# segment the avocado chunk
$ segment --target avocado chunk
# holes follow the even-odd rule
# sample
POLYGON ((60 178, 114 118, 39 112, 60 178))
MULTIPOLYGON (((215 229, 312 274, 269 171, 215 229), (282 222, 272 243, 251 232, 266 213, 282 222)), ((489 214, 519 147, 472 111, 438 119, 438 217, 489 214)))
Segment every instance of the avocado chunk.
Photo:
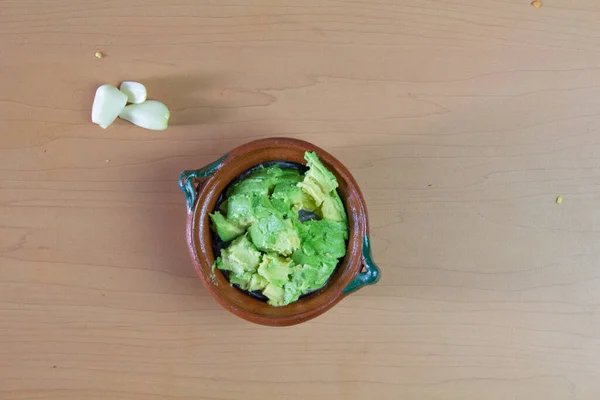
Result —
POLYGON ((321 206, 319 214, 323 219, 338 222, 342 222, 345 226, 347 223, 347 215, 344 206, 340 197, 337 191, 333 191, 325 197, 321 206))
POLYGON ((248 285, 248 286, 247 290, 254 291, 261 290, 265 288, 268 284, 269 283, 266 278, 265 278, 257 273, 253 274, 248 285))
POLYGON ((233 242, 226 248, 221 251, 221 255, 217 258, 216 265, 218 269, 230 271, 241 279, 245 279, 249 281, 252 273, 256 272, 262 258, 262 255, 247 237, 247 235, 243 235, 233 240, 233 242), (251 275, 244 275, 248 273, 251 275))
POLYGON ((300 245, 300 240, 297 233, 294 229, 290 220, 272 214, 262 218, 248 228, 248 232, 252 241, 257 248, 264 252, 276 252, 285 256, 291 255, 300 245))
POLYGON ((289 304, 298 300, 300 296, 308 290, 308 286, 304 287, 306 285, 298 285, 298 283, 293 281, 289 281, 284 287, 284 291, 283 304, 289 304))
POLYGON ((285 256, 291 255, 300 245, 300 240, 297 232, 294 228, 290 219, 286 219, 281 212, 274 208, 272 204, 268 198, 262 197, 256 205, 254 209, 256 221, 247 229, 251 240, 258 249, 264 252, 275 252, 285 256))
POLYGON ((302 181, 303 177, 298 170, 292 169, 283 169, 276 165, 273 166, 260 168, 252 173, 251 177, 256 178, 261 178, 269 181, 272 189, 272 187, 279 183, 288 183, 295 184, 302 181))
POLYGON ((310 290, 313 285, 314 287, 318 277, 318 270, 310 265, 293 265, 291 273, 291 279, 284 287, 284 302, 288 304, 297 300, 303 294, 310 290))
POLYGON ((331 259, 323 259, 321 264, 317 271, 317 276, 314 282, 311 282, 310 289, 314 290, 322 288, 326 283, 334 271, 337 265, 337 260, 331 259))
MULTIPOLYGON (((337 265, 339 259, 345 256, 346 252, 346 246, 345 241, 348 237, 347 226, 342 223, 325 220, 318 221, 308 221, 302 224, 302 231, 300 232, 301 242, 301 247, 293 253, 292 259, 295 264, 304 266, 296 272, 301 275, 303 280, 308 283, 309 290, 315 290, 320 288, 325 284, 337 265)), ((292 282, 293 280, 296 273, 292 273, 292 282)))
POLYGON ((221 213, 218 211, 210 215, 210 219, 211 217, 213 231, 215 231, 222 241, 226 242, 230 241, 244 233, 244 228, 226 219, 221 213))
POLYGON ((274 254, 264 254, 262 261, 258 268, 258 274, 266 279, 270 283, 279 286, 283 286, 289 279, 291 260, 279 256, 274 254))
POLYGON ((304 176, 300 174, 300 172, 296 170, 292 169, 287 169, 283 170, 278 167, 273 167, 273 171, 278 171, 276 175, 273 178, 273 187, 279 184, 292 185, 292 186, 296 185, 303 180, 304 176))
POLYGON ((299 261, 304 261, 311 264, 298 264, 302 265, 302 269, 292 273, 292 282, 294 281, 294 277, 298 275, 305 282, 309 290, 316 290, 321 288, 327 281, 332 272, 334 271, 338 263, 338 260, 333 258, 327 258, 317 255, 309 255, 301 249, 294 253, 292 259, 295 263, 299 261))
POLYGON ((302 182, 298 183, 298 186, 305 192, 313 198, 317 206, 321 205, 325 198, 330 192, 338 187, 338 183, 335 176, 325 167, 314 152, 305 152, 305 158, 308 163, 309 169, 302 182))
POLYGON ((252 276, 254 276, 250 273, 245 273, 241 275, 236 275, 238 274, 230 273, 229 278, 230 284, 234 285, 238 285, 241 289, 247 290, 251 290, 249 288, 252 276))
POLYGON ((232 186, 229 191, 228 196, 244 193, 261 195, 265 196, 269 194, 271 182, 270 180, 263 177, 257 176, 251 176, 232 186))
POLYGON ((317 207, 314 200, 296 184, 281 183, 275 186, 271 198, 273 205, 282 204, 283 209, 279 207, 277 208, 284 211, 286 215, 297 214, 300 210, 311 211, 315 211, 317 207))
POLYGON ((305 246, 302 246, 293 253, 291 257, 292 261, 297 265, 301 265, 320 266, 321 261, 321 257, 315 253, 310 247, 307 251, 305 246))
POLYGON ((229 279, 230 283, 234 285, 238 285, 241 289, 251 291, 255 291, 264 289, 268 283, 267 279, 256 273, 245 272, 241 276, 230 272, 229 279))
POLYGON ((295 170, 284 170, 277 166, 271 166, 273 167, 261 168, 255 171, 247 177, 233 185, 228 191, 227 195, 230 196, 234 194, 247 193, 251 193, 265 196, 270 194, 274 186, 278 183, 287 183, 296 184, 303 179, 299 172, 295 170))
POLYGON ((284 298, 285 293, 283 288, 271 283, 265 287, 263 291, 263 295, 264 295, 269 299, 268 303, 273 306, 281 306, 286 305, 284 298))
POLYGON ((340 258, 346 255, 346 246, 345 241, 348 237, 347 227, 342 223, 326 220, 312 221, 308 221, 303 224, 306 228, 302 234, 302 248, 309 254, 315 254, 327 258, 340 258))
POLYGON ((245 229, 253 223, 256 219, 254 213, 254 209, 257 199, 257 195, 252 193, 239 193, 229 197, 227 201, 227 218, 231 221, 245 229))

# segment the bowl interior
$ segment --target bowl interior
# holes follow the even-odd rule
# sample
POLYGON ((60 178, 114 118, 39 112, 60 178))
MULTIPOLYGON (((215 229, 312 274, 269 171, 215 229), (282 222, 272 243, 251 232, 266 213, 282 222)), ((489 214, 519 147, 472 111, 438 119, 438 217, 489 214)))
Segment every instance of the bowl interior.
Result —
POLYGON ((251 143, 233 150, 216 173, 207 179, 199 188, 198 199, 189 225, 188 240, 197 273, 213 296, 219 303, 232 312, 241 317, 257 323, 268 325, 289 325, 301 322, 314 317, 327 310, 343 298, 342 290, 362 268, 362 239, 366 232, 366 212, 363 199, 354 179, 343 165, 327 152, 307 142, 286 139, 270 140, 251 143), (326 167, 335 174, 339 184, 338 191, 348 214, 349 238, 347 244, 347 253, 323 288, 307 295, 293 303, 282 307, 274 307, 230 285, 226 277, 217 269, 211 271, 216 254, 210 227, 209 214, 215 209, 222 194, 231 183, 252 168, 265 163, 285 161, 294 164, 305 165, 304 151, 315 151, 326 167))
MULTIPOLYGON (((292 169, 304 173, 308 170, 308 166, 301 164, 293 163, 286 161, 270 161, 255 166, 244 172, 234 179, 230 183, 219 196, 213 212, 219 209, 221 205, 226 199, 226 193, 229 187, 251 175, 254 172, 261 168, 265 168, 276 165, 283 169, 292 169)), ((212 247, 213 253, 216 257, 220 254, 221 250, 229 246, 230 242, 223 242, 216 233, 211 230, 212 247)), ((235 284, 233 286, 252 297, 263 301, 267 301, 267 297, 263 295, 260 291, 251 291, 245 290, 235 284)), ((304 222, 317 217, 314 213, 299 211, 299 221, 304 222)), ((300 298, 301 299, 321 289, 316 289, 302 295, 300 298)), ((343 258, 339 260, 332 275, 333 276, 342 262, 343 258)), ((228 279, 229 279, 229 271, 219 271, 228 279)), ((328 280, 324 286, 327 285, 328 280)))

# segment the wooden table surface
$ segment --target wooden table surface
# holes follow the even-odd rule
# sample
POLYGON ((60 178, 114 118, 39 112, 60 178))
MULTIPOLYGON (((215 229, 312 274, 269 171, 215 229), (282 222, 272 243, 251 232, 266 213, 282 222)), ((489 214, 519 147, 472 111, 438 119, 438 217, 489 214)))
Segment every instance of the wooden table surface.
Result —
POLYGON ((1 0, 0 11, 0 399, 395 399, 598 399, 600 392, 600 5, 597 0, 544 0, 538 9, 525 0, 389 0, 233 1, 1 0), (270 136, 298 137, 326 148, 348 166, 361 186, 369 208, 375 258, 383 270, 382 282, 353 294, 322 317, 296 327, 276 329, 252 325, 226 312, 211 298, 194 274, 185 244, 185 204, 176 182, 180 170, 200 167, 243 142, 270 136), (102 83, 118 84, 124 79, 146 83, 150 97, 165 102, 172 111, 172 126, 165 132, 146 131, 120 120, 104 131, 89 121, 94 89, 102 83))

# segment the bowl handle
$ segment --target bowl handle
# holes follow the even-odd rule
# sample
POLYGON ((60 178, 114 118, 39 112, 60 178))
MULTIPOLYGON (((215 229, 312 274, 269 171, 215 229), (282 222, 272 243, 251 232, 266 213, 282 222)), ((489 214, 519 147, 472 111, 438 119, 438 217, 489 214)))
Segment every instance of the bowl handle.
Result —
POLYGON ((196 170, 185 170, 180 174, 179 181, 179 187, 185 195, 187 208, 188 212, 192 212, 196 199, 197 194, 195 185, 193 184, 197 182, 200 183, 218 170, 222 163, 227 158, 228 154, 225 154, 224 156, 200 169, 196 170))
POLYGON ((365 271, 358 274, 342 291, 343 294, 349 294, 367 285, 371 285, 377 283, 380 278, 381 272, 378 266, 373 261, 369 237, 365 234, 363 241, 363 247, 362 251, 363 255, 363 262, 365 271))

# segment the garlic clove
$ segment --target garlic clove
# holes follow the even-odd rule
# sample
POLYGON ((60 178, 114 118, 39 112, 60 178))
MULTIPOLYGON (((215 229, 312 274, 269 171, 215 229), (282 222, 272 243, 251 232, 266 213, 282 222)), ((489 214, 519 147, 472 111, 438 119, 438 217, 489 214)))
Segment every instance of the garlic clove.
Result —
POLYGON ((114 122, 126 105, 127 101, 127 96, 114 86, 107 84, 101 86, 97 88, 93 104, 91 117, 93 122, 105 129, 114 122))
POLYGON ((139 104, 145 101, 147 97, 147 92, 146 87, 142 84, 138 82, 128 81, 123 81, 119 89, 127 95, 129 103, 139 104))
POLYGON ((129 105, 124 108, 119 115, 119 117, 143 128, 154 130, 167 130, 170 113, 168 109, 163 103, 153 100, 149 100, 142 103, 129 105))

